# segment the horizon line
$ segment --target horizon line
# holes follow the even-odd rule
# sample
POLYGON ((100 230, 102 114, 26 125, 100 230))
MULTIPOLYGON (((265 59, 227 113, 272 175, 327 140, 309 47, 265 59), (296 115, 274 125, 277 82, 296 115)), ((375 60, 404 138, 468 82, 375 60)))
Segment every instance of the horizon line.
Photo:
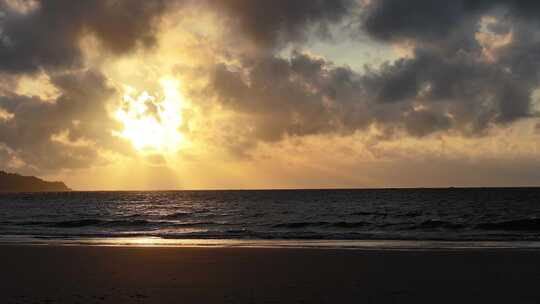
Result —
POLYGON ((72 189, 69 191, 47 191, 50 192, 171 192, 194 191, 271 191, 329 191, 336 190, 334 191, 347 190, 443 190, 454 189, 458 190, 477 189, 523 189, 540 188, 540 185, 529 185, 527 186, 524 185, 520 186, 450 186, 406 187, 408 186, 400 187, 364 187, 366 188, 358 187, 333 187, 311 188, 204 188, 182 189, 107 189, 85 190, 72 189))

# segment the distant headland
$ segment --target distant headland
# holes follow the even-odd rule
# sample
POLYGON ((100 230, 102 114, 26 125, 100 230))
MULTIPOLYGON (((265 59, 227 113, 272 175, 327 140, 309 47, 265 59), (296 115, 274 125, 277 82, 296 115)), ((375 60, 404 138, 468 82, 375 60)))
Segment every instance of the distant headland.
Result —
POLYGON ((48 182, 33 176, 24 176, 0 171, 0 192, 55 192, 72 191, 62 182, 48 182))

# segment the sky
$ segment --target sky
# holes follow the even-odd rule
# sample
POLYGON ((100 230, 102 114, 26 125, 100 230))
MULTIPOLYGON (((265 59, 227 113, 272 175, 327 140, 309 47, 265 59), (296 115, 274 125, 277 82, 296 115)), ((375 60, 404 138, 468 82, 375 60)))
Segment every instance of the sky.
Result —
POLYGON ((472 0, 439 1, 423 0, 166 0, 144 1, 118 0, 81 1, 63 0, 0 0, 0 170, 63 181, 76 190, 252 189, 313 188, 540 186, 540 89, 540 1, 472 0))

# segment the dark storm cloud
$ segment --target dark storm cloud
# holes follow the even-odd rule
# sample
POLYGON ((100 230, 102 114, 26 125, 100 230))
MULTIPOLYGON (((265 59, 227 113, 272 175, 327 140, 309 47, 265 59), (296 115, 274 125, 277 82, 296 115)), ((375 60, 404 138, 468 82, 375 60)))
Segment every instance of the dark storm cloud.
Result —
POLYGON ((382 67, 381 69, 360 74, 348 68, 334 66, 330 62, 301 53, 296 53, 289 59, 277 58, 271 56, 260 58, 239 70, 222 65, 216 67, 210 88, 226 107, 251 117, 252 137, 267 141, 277 141, 287 135, 292 136, 316 135, 322 133, 347 133, 365 129, 374 124, 389 130, 404 130, 414 136, 425 136, 437 131, 454 129, 466 134, 480 133, 491 124, 510 122, 529 114, 529 99, 526 88, 520 82, 513 80, 511 76, 487 64, 481 68, 464 60, 453 62, 438 62, 439 58, 420 53, 413 59, 404 59, 382 67))
POLYGON ((323 62, 317 62, 299 55, 290 61, 271 56, 259 58, 246 68, 249 72, 249 86, 243 79, 243 72, 231 70, 222 65, 216 67, 212 78, 210 90, 215 93, 228 108, 251 115, 253 119, 251 123, 255 127, 253 135, 264 140, 273 141, 281 139, 283 135, 304 135, 325 130, 333 130, 332 113, 323 105, 323 95, 319 92, 309 92, 307 84, 332 81, 321 75, 323 62))
MULTIPOLYGON (((540 2, 532 0, 466 0, 444 1, 418 0, 407 1, 393 0, 374 0, 368 5, 365 17, 364 28, 374 37, 384 40, 400 39, 404 38, 416 40, 444 40, 455 31, 465 25, 474 26, 478 17, 485 13, 491 13, 497 9, 504 9, 508 15, 517 18, 525 18, 534 21, 540 21, 540 17, 537 12, 540 8, 540 2)), ((474 31, 473 27, 468 29, 474 31)))
MULTIPOLYGON (((387 62, 377 67, 369 67, 363 72, 336 66, 325 60, 297 52, 289 59, 265 54, 240 59, 241 66, 217 66, 210 86, 224 105, 251 117, 250 134, 255 140, 274 141, 287 136, 300 136, 325 133, 349 133, 376 125, 388 135, 400 130, 419 137, 442 131, 457 132, 467 136, 483 135, 493 125, 507 125, 518 120, 534 116, 531 95, 539 85, 540 55, 539 17, 531 12, 540 7, 537 1, 427 1, 378 0, 365 7, 361 17, 363 30, 376 39, 392 43, 410 43, 413 56, 387 62), (511 35, 511 42, 495 47, 483 45, 478 35, 482 31, 492 39, 501 39, 505 35, 511 35), (484 16, 494 16, 496 21, 482 22, 484 16)), ((271 38, 262 41, 274 41, 277 36, 269 34, 279 33, 278 27, 272 31, 265 31, 271 38)))
POLYGON ((149 1, 110 0, 96 1, 48 0, 38 1, 38 7, 26 13, 22 13, 14 9, 4 1, 0 1, 0 71, 7 72, 33 72, 40 68, 67 68, 80 65, 81 51, 79 46, 80 38, 85 34, 93 34, 98 38, 103 47, 113 53, 120 54, 133 49, 138 45, 148 46, 155 43, 154 32, 154 24, 158 16, 165 11, 167 0, 149 1))
POLYGON ((297 0, 293 1, 287 0, 261 1, 245 0, 208 0, 210 4, 224 14, 230 25, 262 47, 274 47, 279 44, 306 39, 306 30, 314 29, 321 35, 327 35, 329 25, 340 21, 349 14, 351 8, 356 4, 355 0, 297 0))
POLYGON ((540 42, 538 34, 540 18, 536 13, 540 7, 539 1, 480 1, 464 0, 441 2, 420 0, 410 1, 381 0, 374 1, 367 11, 364 27, 369 34, 378 39, 397 42, 404 40, 413 41, 416 48, 414 58, 395 62, 392 70, 386 69, 386 80, 382 85, 383 101, 402 101, 418 95, 422 85, 428 84, 432 88, 423 99, 429 102, 436 101, 447 101, 449 108, 463 107, 454 116, 456 120, 468 123, 476 130, 482 130, 491 123, 508 123, 531 115, 531 93, 539 86, 540 57, 537 53, 540 49, 540 42), (483 16, 493 16, 498 20, 487 24, 487 30, 494 35, 512 34, 512 42, 493 51, 495 58, 486 62, 482 56, 483 46, 476 35, 482 26, 481 21, 483 16))
POLYGON ((382 67, 381 71, 369 77, 368 86, 376 92, 376 100, 381 103, 419 103, 425 106, 437 108, 442 112, 452 115, 455 126, 467 128, 470 132, 482 131, 492 123, 506 123, 530 116, 530 96, 537 83, 536 79, 521 80, 505 66, 483 62, 475 59, 475 55, 460 54, 459 56, 445 57, 427 50, 417 50, 414 58, 399 60, 390 65, 382 67))
POLYGON ((393 0, 378 0, 372 2, 368 5, 364 25, 367 32, 375 37, 383 40, 387 40, 407 38, 427 40, 440 40, 444 39, 454 30, 482 11, 480 7, 484 7, 483 1, 465 1, 461 0, 451 1, 442 1, 420 0, 407 1, 393 0))

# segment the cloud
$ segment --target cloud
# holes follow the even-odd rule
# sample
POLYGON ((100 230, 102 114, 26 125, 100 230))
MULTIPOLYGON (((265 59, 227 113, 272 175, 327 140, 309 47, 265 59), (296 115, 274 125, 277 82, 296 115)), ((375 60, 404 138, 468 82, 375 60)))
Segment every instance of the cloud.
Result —
POLYGON ((108 114, 107 105, 114 98, 119 98, 118 93, 110 84, 97 63, 84 63, 81 39, 90 36, 96 38, 101 53, 112 56, 125 55, 140 48, 148 48, 155 45, 159 20, 169 7, 176 2, 164 1, 138 1, 116 0, 92 1, 47 0, 39 1, 0 0, 0 70, 4 85, 0 87, 0 109, 12 115, 13 119, 0 121, 0 142, 9 149, 11 158, 16 157, 25 167, 33 170, 52 171, 63 169, 83 168, 105 161, 101 156, 101 151, 112 151, 129 155, 131 148, 127 143, 112 135, 112 130, 118 129, 118 125, 108 114), (22 75, 39 75, 45 75, 51 87, 58 91, 58 97, 47 101, 41 97, 21 95, 16 88, 22 75))
POLYGON ((2 0, 0 4, 0 70, 4 72, 17 73, 35 72, 39 69, 81 67, 82 63, 80 44, 80 39, 85 35, 94 35, 99 41, 104 49, 109 51, 113 54, 123 54, 140 45, 149 47, 155 43, 155 24, 158 18, 166 9, 167 1, 140 1, 118 0, 91 1, 47 0, 36 2, 35 8, 22 12, 14 5, 22 1, 2 0))
MULTIPOLYGON (((381 40, 409 39, 425 41, 435 40, 440 41, 447 39, 456 32, 461 32, 465 26, 472 30, 478 25, 477 21, 483 14, 494 14, 502 11, 507 18, 520 19, 526 19, 530 21, 538 21, 538 15, 534 12, 540 8, 540 4, 533 0, 462 0, 450 1, 442 3, 428 0, 414 0, 405 2, 397 0, 379 0, 370 2, 365 7, 363 27, 368 33, 381 40)), ((474 32, 462 33, 472 35, 474 32)))
POLYGON ((0 97, 0 108, 13 115, 12 119, 0 121, 0 141, 11 149, 19 159, 29 166, 46 170, 56 170, 64 168, 81 168, 93 163, 99 157, 98 153, 99 149, 106 149, 128 153, 125 144, 111 134, 111 130, 119 127, 110 119, 105 105, 117 92, 108 85, 106 80, 101 73, 91 70, 86 71, 61 73, 53 76, 51 81, 61 91, 61 95, 53 102, 42 100, 38 97, 31 97, 13 94, 0 97))
POLYGON ((328 33, 328 26, 338 22, 349 15, 351 8, 357 4, 354 0, 298 0, 294 1, 282 0, 268 1, 234 0, 227 1, 215 0, 208 0, 209 4, 220 13, 227 23, 233 27, 237 33, 241 33, 251 40, 258 46, 265 48, 273 48, 285 43, 305 40, 309 30, 315 30, 321 37, 328 33))
MULTIPOLYGON (((263 0, 145 1, 115 0, 93 1, 48 0, 40 1, 0 0, 0 109, 14 116, 10 119, 0 119, 0 142, 9 149, 9 154, 30 166, 47 170, 85 167, 100 159, 102 150, 130 153, 130 148, 111 132, 119 127, 107 111, 108 102, 119 97, 107 74, 107 60, 85 63, 81 42, 85 37, 95 37, 99 51, 97 57, 120 58, 141 49, 150 50, 159 43, 160 31, 168 31, 159 22, 164 18, 176 18, 169 11, 208 10, 214 24, 201 24, 185 29, 201 46, 210 45, 196 67, 205 100, 193 103, 193 119, 215 119, 196 114, 213 101, 225 111, 232 111, 235 116, 227 116, 229 129, 207 131, 223 135, 222 140, 241 155, 261 142, 276 143, 287 138, 334 134, 343 136, 376 128, 382 140, 399 136, 417 138, 446 133, 468 137, 487 135, 494 126, 505 126, 536 115, 532 95, 539 85, 540 51, 539 19, 535 13, 540 6, 536 1, 460 0, 443 3, 425 0, 400 1, 396 0, 359 1, 355 0, 263 0), (309 50, 310 39, 326 39, 332 36, 331 28, 354 20, 360 24, 354 29, 387 46, 407 46, 409 55, 360 70, 334 64, 330 59, 320 57, 309 50), (41 73, 59 93, 51 100, 16 93, 17 78, 41 73), (205 26, 217 26, 216 35, 204 35, 205 26)), ((356 35, 340 35, 341 39, 358 39, 356 35)), ((163 160, 156 156, 151 161, 157 164, 163 160)), ((166 61, 176 49, 171 46, 166 61)), ((186 122, 184 132, 188 133, 190 124, 186 122)), ((350 23, 346 30, 351 30, 356 23, 350 23)), ((186 97, 201 98, 187 92, 186 97)), ((136 61, 144 66, 146 58, 136 61)))
MULTIPOLYGON (((416 137, 424 137, 439 132, 457 133, 466 136, 485 135, 495 125, 507 126, 518 120, 535 117, 532 95, 539 85, 540 53, 540 36, 536 34, 539 28, 535 15, 529 12, 539 5, 532 1, 454 1, 442 4, 423 0, 414 1, 380 0, 365 6, 361 17, 362 29, 375 39, 394 44, 406 43, 412 47, 411 56, 385 62, 380 66, 368 66, 365 71, 354 71, 345 66, 336 66, 331 61, 311 55, 307 52, 295 51, 289 58, 281 53, 240 55, 235 63, 216 65, 211 77, 209 89, 221 104, 247 117, 245 135, 256 141, 277 141, 289 136, 302 136, 332 133, 348 134, 375 126, 387 134, 403 133, 416 137)), ((355 14, 346 4, 345 14, 339 9, 337 16, 355 14)), ((275 41, 277 36, 271 34, 270 39, 260 39, 263 47, 270 41, 275 41)), ((280 33, 279 27, 267 33, 280 33)), ((242 12, 257 16, 249 9, 242 12)), ((307 29, 299 27, 303 34, 307 29)))
POLYGON ((248 122, 253 140, 276 141, 286 136, 303 136, 329 133, 348 134, 374 126, 383 129, 402 131, 410 135, 420 137, 440 131, 455 131, 468 136, 481 134, 494 124, 505 124, 531 116, 530 97, 535 83, 520 81, 502 67, 476 61, 467 57, 443 58, 434 53, 417 51, 414 58, 400 60, 384 65, 380 69, 359 73, 345 67, 336 66, 326 60, 297 52, 289 59, 269 56, 251 60, 241 68, 222 65, 216 66, 209 89, 223 105, 251 118, 248 122))
POLYGON ((406 41, 412 42, 415 48, 413 59, 405 59, 392 65, 393 69, 386 69, 387 81, 383 91, 390 100, 407 100, 419 93, 423 86, 428 85, 430 90, 422 98, 427 101, 447 101, 452 108, 463 107, 451 115, 463 125, 469 120, 472 131, 485 129, 492 123, 507 123, 531 116, 532 93, 539 85, 538 71, 540 67, 540 56, 537 56, 540 45, 540 38, 536 33, 539 28, 537 15, 530 13, 540 7, 537 1, 453 1, 442 4, 424 0, 401 2, 403 1, 383 0, 374 2, 368 7, 365 17, 364 29, 374 38, 395 43, 406 41))

